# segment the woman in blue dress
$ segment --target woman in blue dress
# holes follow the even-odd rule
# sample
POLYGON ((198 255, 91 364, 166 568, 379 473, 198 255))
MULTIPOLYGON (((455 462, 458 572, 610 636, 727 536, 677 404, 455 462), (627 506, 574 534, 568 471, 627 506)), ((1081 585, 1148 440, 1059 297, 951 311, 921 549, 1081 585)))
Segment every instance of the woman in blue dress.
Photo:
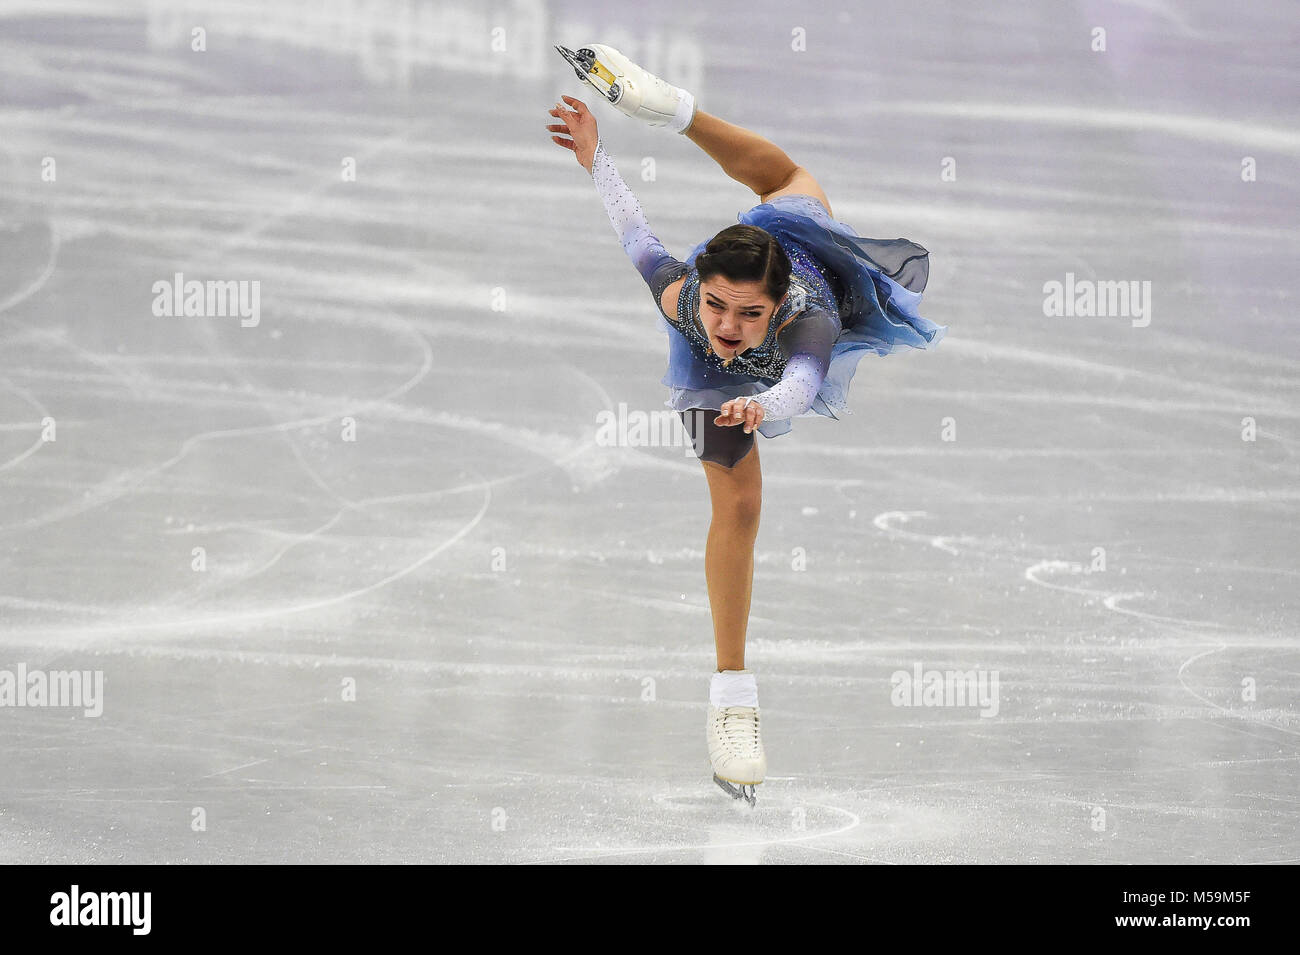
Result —
POLYGON ((568 96, 548 112, 559 121, 547 126, 555 143, 570 150, 591 175, 620 242, 649 287, 671 346, 664 382, 701 459, 713 505, 704 561, 718 657, 710 688, 706 735, 715 782, 732 795, 754 804, 754 788, 766 774, 755 677, 745 666, 744 648, 752 592, 753 554, 761 506, 761 475, 755 431, 770 439, 790 431, 792 417, 847 412, 847 392, 858 362, 868 353, 887 355, 899 345, 925 349, 937 343, 947 331, 916 312, 928 277, 928 250, 905 239, 869 240, 833 217, 830 202, 813 175, 768 139, 699 109, 693 95, 649 73, 612 47, 593 43, 576 51, 556 47, 580 77, 624 115, 682 134, 702 148, 732 178, 751 188, 761 201, 731 226, 694 248, 683 261, 671 256, 651 231, 642 210, 600 140, 596 120, 584 102, 568 96))

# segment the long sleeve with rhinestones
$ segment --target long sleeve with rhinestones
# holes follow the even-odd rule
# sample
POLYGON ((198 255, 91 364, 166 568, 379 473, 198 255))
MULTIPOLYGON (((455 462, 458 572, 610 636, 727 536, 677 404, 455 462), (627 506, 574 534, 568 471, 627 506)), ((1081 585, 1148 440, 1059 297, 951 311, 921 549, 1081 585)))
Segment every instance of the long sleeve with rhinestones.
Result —
MULTIPOLYGON (((593 159, 591 174, 610 221, 626 253, 651 290, 656 306, 661 308, 660 301, 663 290, 670 284, 689 272, 689 266, 670 255, 651 230, 639 202, 619 173, 603 142, 598 140, 593 159)), ((675 320, 675 316, 666 316, 670 320, 675 320)))
POLYGON ((774 386, 758 395, 756 401, 765 408, 765 419, 779 419, 793 417, 810 409, 828 372, 834 343, 841 329, 840 320, 821 309, 810 309, 797 318, 778 340, 787 359, 781 378, 774 386))

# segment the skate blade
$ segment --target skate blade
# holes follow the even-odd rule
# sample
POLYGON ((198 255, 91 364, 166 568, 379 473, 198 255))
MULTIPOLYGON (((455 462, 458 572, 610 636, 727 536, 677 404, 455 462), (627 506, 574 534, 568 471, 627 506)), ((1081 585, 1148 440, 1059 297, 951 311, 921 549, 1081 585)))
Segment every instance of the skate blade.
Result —
POLYGON ((613 73, 597 60, 595 52, 584 47, 575 52, 557 44, 555 48, 560 54, 573 68, 578 78, 591 86, 612 103, 616 103, 621 95, 621 90, 613 73), (604 84, 603 89, 597 80, 604 84))
POLYGON ((744 799, 751 808, 755 806, 756 800, 755 784, 734 784, 714 774, 713 779, 716 784, 735 799, 744 799))

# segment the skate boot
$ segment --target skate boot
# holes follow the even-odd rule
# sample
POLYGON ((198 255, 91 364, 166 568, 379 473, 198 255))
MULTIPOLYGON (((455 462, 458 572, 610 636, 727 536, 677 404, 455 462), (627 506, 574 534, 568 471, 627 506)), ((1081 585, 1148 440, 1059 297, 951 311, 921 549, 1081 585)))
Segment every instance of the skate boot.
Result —
POLYGON ((752 808, 756 802, 755 786, 763 782, 766 770, 766 757, 762 746, 756 686, 752 672, 745 670, 716 673, 711 684, 706 732, 709 754, 715 783, 735 799, 744 799, 752 808))
POLYGON ((573 67, 578 77, 589 84, 621 112, 655 127, 664 126, 677 133, 682 133, 690 126, 697 108, 694 96, 688 91, 672 86, 634 63, 613 47, 601 44, 591 44, 574 51, 557 45, 556 49, 573 67))

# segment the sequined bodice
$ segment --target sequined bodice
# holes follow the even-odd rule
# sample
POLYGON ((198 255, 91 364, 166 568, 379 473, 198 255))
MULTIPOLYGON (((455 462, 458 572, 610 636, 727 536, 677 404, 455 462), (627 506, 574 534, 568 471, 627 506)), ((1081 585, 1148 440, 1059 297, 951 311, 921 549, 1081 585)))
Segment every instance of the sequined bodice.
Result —
POLYGON ((676 327, 686 338, 696 356, 709 365, 727 373, 779 380, 784 372, 786 360, 778 341, 778 333, 789 319, 813 308, 819 308, 833 315, 839 315, 839 301, 836 290, 841 287, 837 277, 802 246, 791 242, 780 241, 790 260, 792 269, 789 293, 773 315, 763 342, 728 360, 724 360, 713 351, 700 316, 699 274, 693 267, 688 274, 678 297, 676 327))

